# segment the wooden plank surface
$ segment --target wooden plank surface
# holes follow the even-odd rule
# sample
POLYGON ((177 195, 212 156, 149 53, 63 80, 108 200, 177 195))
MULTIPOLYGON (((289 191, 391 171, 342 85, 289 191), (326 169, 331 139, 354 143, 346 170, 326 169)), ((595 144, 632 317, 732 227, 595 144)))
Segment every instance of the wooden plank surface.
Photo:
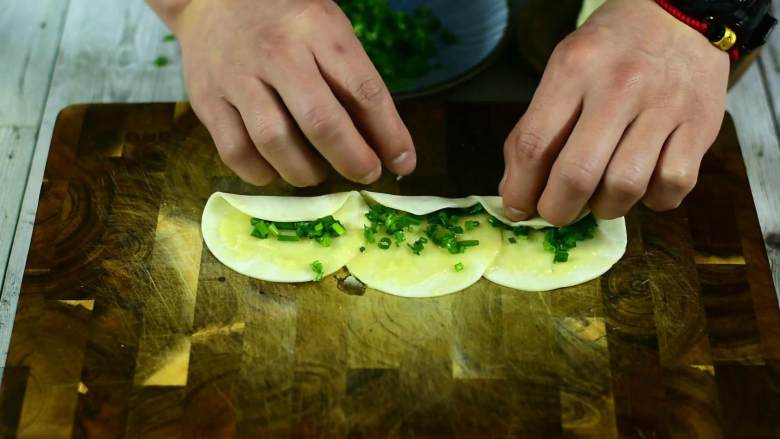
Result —
POLYGON ((5 267, 11 246, 13 235, 12 231, 15 229, 24 186, 29 168, 29 162, 38 128, 12 126, 10 127, 0 127, 0 188, 4 188, 0 192, 0 267, 5 267))
POLYGON ((773 113, 766 95, 762 87, 761 64, 754 64, 734 87, 729 96, 728 108, 735 121, 752 190, 776 285, 780 285, 780 195, 777 190, 780 186, 780 146, 775 125, 771 117, 773 113))
POLYGON ((180 73, 176 43, 164 42, 163 38, 168 32, 144 2, 114 0, 103 2, 98 8, 91 0, 73 0, 68 7, 58 56, 50 85, 39 133, 32 157, 23 199, 3 282, 0 306, 0 361, 4 362, 13 316, 39 198, 39 190, 54 125, 59 111, 67 105, 78 102, 141 102, 186 100, 186 95, 180 73), (167 55, 172 63, 162 68, 154 67, 153 60, 160 55, 167 55))
POLYGON ((3 279, 15 230, 37 134, 48 90, 68 1, 54 0, 44 0, 32 2, 0 1, 0 79, 0 188, 0 271, 0 286, 3 279))
MULTIPOLYGON (((368 289, 358 296, 338 288, 345 269, 320 283, 278 284, 250 279, 221 265, 199 239, 199 218, 206 198, 215 190, 245 193, 309 194, 356 188, 335 175, 320 188, 296 190, 281 183, 264 189, 246 186, 221 165, 208 135, 185 104, 75 106, 62 113, 54 134, 0 398, 0 432, 25 436, 291 436, 510 436, 663 437, 776 436, 780 431, 780 391, 776 385, 780 346, 780 311, 733 125, 727 121, 715 146, 702 165, 701 183, 680 209, 662 215, 639 207, 628 216, 629 245, 625 257, 601 279, 549 293, 522 293, 483 280, 461 292, 440 298, 415 300, 395 297, 368 289)), ((501 143, 523 108, 517 105, 430 102, 406 102, 401 109, 415 136, 427 139, 430 154, 421 155, 418 172, 404 180, 384 179, 369 189, 410 194, 428 193, 450 196, 493 191, 502 172, 501 143)))
POLYGON ((54 62, 59 44, 64 18, 68 5, 68 1, 58 0, 43 0, 27 2, 4 0, 0 2, 0 53, 3 59, 0 68, 0 127, 16 126, 37 128, 48 91, 54 62))

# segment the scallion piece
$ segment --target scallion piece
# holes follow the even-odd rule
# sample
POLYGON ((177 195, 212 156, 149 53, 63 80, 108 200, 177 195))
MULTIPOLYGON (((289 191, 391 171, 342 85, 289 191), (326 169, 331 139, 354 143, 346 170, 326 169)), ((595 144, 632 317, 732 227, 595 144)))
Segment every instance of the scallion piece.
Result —
POLYGON ((317 242, 324 247, 330 247, 332 243, 332 239, 330 235, 323 235, 323 236, 316 238, 317 242))
POLYGON ((366 251, 366 247, 365 246, 361 246, 359 249, 360 252, 363 253, 366 251))
POLYGON ((459 262, 454 265, 454 268, 456 272, 460 272, 464 270, 464 266, 463 263, 459 262))
POLYGON ((367 242, 370 243, 374 243, 375 241, 375 229, 366 225, 364 225, 364 236, 367 242))
POLYGON ((474 247, 479 245, 481 241, 477 240, 466 240, 462 241, 459 241, 458 244, 462 247, 474 247))
POLYGON ((338 222, 336 222, 331 225, 331 228, 336 234, 340 236, 344 234, 347 230, 338 222))
POLYGON ((252 236, 262 239, 267 239, 269 232, 269 228, 267 224, 262 220, 258 220, 254 225, 252 232, 252 236))
POLYGON ((480 224, 480 222, 475 220, 467 220, 465 223, 465 230, 467 231, 471 231, 478 227, 480 224))
POLYGON ((516 244, 517 243, 517 239, 514 237, 509 237, 508 240, 508 242, 512 244, 516 244))
POLYGON ((391 240, 386 237, 382 237, 384 238, 381 238, 377 245, 379 248, 385 250, 390 248, 391 244, 391 240))
POLYGON ((281 234, 277 235, 277 240, 280 241, 289 242, 293 242, 300 241, 300 237, 296 235, 284 235, 281 234))
POLYGON ((322 264, 318 259, 310 264, 310 266, 315 275, 314 280, 314 281, 318 282, 322 280, 324 275, 323 266, 322 264))
POLYGON ((269 234, 270 234, 275 237, 279 236, 279 231, 277 227, 274 223, 270 223, 269 225, 268 223, 268 228, 269 234))

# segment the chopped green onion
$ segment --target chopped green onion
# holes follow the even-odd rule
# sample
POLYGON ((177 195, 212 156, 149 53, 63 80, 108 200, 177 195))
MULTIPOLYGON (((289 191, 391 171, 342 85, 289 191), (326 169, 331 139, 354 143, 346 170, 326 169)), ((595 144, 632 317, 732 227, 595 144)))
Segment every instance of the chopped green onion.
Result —
POLYGON ((464 266, 463 263, 459 262, 454 265, 454 268, 456 272, 460 272, 464 270, 464 266))
POLYGON ((370 243, 374 243, 375 241, 375 230, 366 225, 364 225, 364 236, 367 242, 370 243))
POLYGON ((322 280, 324 275, 323 266, 322 264, 318 259, 310 264, 310 266, 315 275, 314 280, 318 282, 322 280))
POLYGON ((526 238, 530 235, 531 227, 525 226, 514 226, 516 227, 512 227, 512 231, 515 236, 518 237, 526 238))
POLYGON ((336 234, 340 236, 344 234, 346 230, 340 223, 336 222, 337 223, 332 224, 331 228, 336 234))
POLYGON ((163 42, 169 42, 176 41, 176 38, 174 34, 168 34, 163 37, 163 42))
POLYGON ((598 226, 595 219, 592 215, 588 215, 576 223, 559 228, 546 228, 543 245, 544 249, 554 254, 553 261, 555 263, 567 262, 569 256, 568 252, 577 246, 577 242, 580 241, 591 239, 595 236, 595 230, 598 226))
POLYGON ((289 242, 293 242, 300 241, 300 237, 296 235, 283 235, 279 234, 278 236, 277 234, 277 240, 280 241, 289 242))
POLYGON ((363 253, 366 251, 366 247, 365 246, 361 246, 359 249, 360 252, 363 253))
POLYGON ((396 245, 398 245, 402 242, 406 240, 405 233, 404 235, 403 231, 398 230, 400 231, 396 231, 393 235, 396 245))
POLYGON ((297 223, 291 222, 275 222, 276 227, 280 230, 284 230, 293 231, 298 229, 299 227, 297 223))
POLYGON ((330 235, 323 235, 323 236, 316 238, 317 242, 324 247, 330 247, 332 243, 332 239, 330 235))
POLYGON ((154 65, 157 67, 163 67, 169 64, 169 59, 165 56, 162 55, 157 57, 154 61, 154 65))
POLYGON ((274 223, 270 223, 268 226, 269 233, 274 237, 279 236, 279 231, 277 227, 274 223))
POLYGON ((462 241, 459 241, 458 244, 462 247, 474 247, 479 245, 481 241, 477 240, 466 240, 462 241))
POLYGON ((424 245, 429 241, 426 238, 422 237, 416 241, 412 244, 407 244, 407 245, 411 250, 414 254, 419 256, 424 249, 424 245))
POLYGON ((386 237, 382 237, 377 245, 380 249, 381 249, 385 250, 390 248, 391 244, 391 240, 386 237))
POLYGON ((485 211, 484 207, 480 204, 478 203, 466 209, 466 215, 475 215, 480 214, 485 212, 485 211))
POLYGON ((465 222, 465 230, 468 231, 474 230, 476 228, 480 225, 480 222, 475 220, 469 220, 465 222))
POLYGON ((269 228, 267 224, 262 220, 258 220, 255 224, 252 232, 252 236, 253 236, 263 239, 267 238, 269 233, 269 228))
POLYGON ((507 229, 512 228, 501 221, 497 218, 491 215, 488 219, 489 224, 494 227, 498 228, 507 229))
POLYGON ((511 244, 515 244, 517 243, 517 239, 514 237, 509 237, 508 240, 511 244))
POLYGON ((263 220, 256 218, 251 218, 250 222, 253 226, 257 224, 259 222, 263 221, 263 220))

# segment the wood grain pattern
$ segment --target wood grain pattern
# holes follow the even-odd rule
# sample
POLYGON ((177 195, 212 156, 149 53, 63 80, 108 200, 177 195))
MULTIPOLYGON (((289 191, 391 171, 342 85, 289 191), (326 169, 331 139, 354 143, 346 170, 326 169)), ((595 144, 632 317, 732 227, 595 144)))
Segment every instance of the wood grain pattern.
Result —
POLYGON ((754 64, 734 87, 729 96, 728 109, 734 118, 741 144, 745 165, 749 171, 748 175, 767 250, 775 284, 780 286, 780 198, 777 193, 777 189, 780 185, 780 175, 777 171, 780 167, 780 141, 775 123, 765 118, 773 113, 766 96, 756 85, 762 83, 761 64, 754 64))
POLYGON ((33 2, 0 1, 0 51, 3 60, 0 66, 0 127, 16 126, 37 129, 48 90, 66 11, 68 7, 68 1, 58 0, 42 0, 33 2))
MULTIPOLYGON (((113 0, 98 7, 90 0, 73 0, 68 4, 59 52, 49 89, 32 158, 25 160, 30 170, 28 175, 11 248, 2 288, 3 299, 0 303, 0 361, 5 358, 12 319, 25 265, 25 259, 31 244, 32 229, 39 202, 40 189, 55 122, 61 109, 70 104, 81 102, 131 102, 178 101, 187 99, 181 77, 176 43, 163 42, 163 36, 169 32, 143 2, 113 0), (163 68, 154 67, 153 60, 162 53, 171 59, 171 64, 163 68)), ((4 236, 8 230, 0 230, 4 236)))
MULTIPOLYGON (((403 299, 370 290, 355 293, 338 287, 345 270, 318 283, 275 284, 247 278, 221 265, 201 243, 198 224, 203 205, 211 191, 312 194, 355 187, 333 176, 323 188, 299 190, 280 184, 264 189, 247 187, 220 164, 207 133, 183 104, 73 106, 61 114, 54 136, 0 398, 0 430, 5 434, 48 436, 357 437, 525 436, 540 437, 710 437, 744 435, 774 438, 780 431, 780 388, 777 370, 780 353, 780 313, 733 126, 727 122, 718 142, 703 164, 701 183, 681 208, 663 215, 639 208, 628 216, 629 246, 626 256, 608 273, 593 282, 548 293, 521 293, 483 280, 461 293, 434 299, 403 299)), ((523 107, 494 104, 445 104, 429 101, 404 104, 402 110, 416 136, 429 142, 415 176, 398 182, 388 177, 371 189, 460 195, 476 186, 479 193, 493 189, 501 173, 500 145, 523 107), (480 159, 467 162, 478 146, 480 159), (464 119, 486 129, 473 131, 464 119)))

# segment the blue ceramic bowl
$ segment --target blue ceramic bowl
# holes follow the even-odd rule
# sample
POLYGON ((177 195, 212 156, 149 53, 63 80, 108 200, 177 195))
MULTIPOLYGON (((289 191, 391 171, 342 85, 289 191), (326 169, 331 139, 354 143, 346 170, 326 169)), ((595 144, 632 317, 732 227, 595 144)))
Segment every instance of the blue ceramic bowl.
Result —
POLYGON ((454 85, 476 73, 479 69, 500 45, 504 39, 509 22, 509 10, 507 0, 390 0, 390 4, 397 9, 410 12, 421 6, 426 6, 441 20, 443 27, 457 36, 457 43, 450 45, 440 43, 436 61, 442 65, 408 86, 391 90, 395 96, 402 98, 433 93, 454 85))

